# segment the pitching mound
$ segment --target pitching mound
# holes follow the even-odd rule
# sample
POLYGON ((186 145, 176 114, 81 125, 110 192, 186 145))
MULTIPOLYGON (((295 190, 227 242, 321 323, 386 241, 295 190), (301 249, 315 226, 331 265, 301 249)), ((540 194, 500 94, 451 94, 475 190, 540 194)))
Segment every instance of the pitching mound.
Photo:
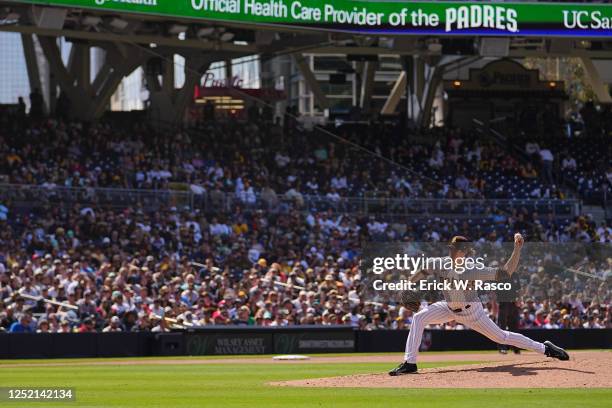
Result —
POLYGON ((584 352, 573 354, 570 361, 553 360, 538 356, 531 356, 529 360, 522 358, 517 360, 474 365, 453 366, 444 368, 424 369, 417 374, 391 377, 386 373, 371 374, 280 382, 271 384, 279 386, 314 387, 339 387, 394 388, 408 387, 413 388, 566 388, 612 388, 612 352, 584 352))

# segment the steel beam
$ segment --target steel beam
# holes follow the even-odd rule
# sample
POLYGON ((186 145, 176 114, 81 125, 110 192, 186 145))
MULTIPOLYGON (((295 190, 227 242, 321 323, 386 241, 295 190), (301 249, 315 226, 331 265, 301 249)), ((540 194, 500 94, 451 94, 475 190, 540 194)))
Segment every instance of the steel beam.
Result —
POLYGON ((68 66, 68 70, 71 76, 75 78, 78 84, 86 90, 90 85, 90 76, 91 66, 90 49, 89 45, 80 42, 78 43, 73 43, 70 52, 68 66))
POLYGON ((213 55, 192 55, 185 58, 185 81, 183 87, 178 91, 174 101, 174 113, 173 118, 175 122, 182 122, 185 112, 189 106, 189 104, 193 102, 194 88, 199 85, 202 77, 206 72, 215 58, 213 55))
MULTIPOLYGON (((37 58, 34 42, 32 35, 22 34, 21 36, 29 82, 31 91, 39 89, 44 99, 45 92, 43 92, 38 61, 37 58)), ((46 111, 47 107, 47 102, 42 106, 46 111)))
POLYGON ((125 35, 106 32, 96 32, 61 29, 48 29, 34 26, 14 25, 0 26, 0 32, 15 32, 25 34, 36 34, 40 36, 57 37, 63 37, 105 42, 122 43, 139 44, 147 46, 151 44, 174 47, 178 50, 183 49, 195 48, 203 50, 214 51, 244 53, 246 52, 251 54, 258 53, 258 48, 252 45, 238 45, 231 43, 204 42, 196 39, 189 39, 181 40, 174 38, 152 35, 142 35, 138 34, 134 35, 125 34, 125 35))
POLYGON ((321 110, 325 109, 329 107, 329 102, 326 95, 322 90, 320 86, 305 57, 301 54, 293 54, 293 58, 300 72, 313 94, 315 100, 319 106, 321 110))
POLYGON ((143 52, 136 48, 132 54, 127 59, 123 57, 121 52, 114 50, 110 44, 106 50, 106 58, 112 68, 108 70, 104 80, 98 81, 98 87, 92 89, 93 97, 91 106, 89 108, 87 118, 98 118, 103 115, 109 103, 110 99, 123 79, 130 74, 141 65, 147 56, 143 52))
POLYGON ((38 40, 45 55, 51 71, 58 82, 61 88, 70 93, 75 85, 75 81, 70 74, 64 65, 58 46, 56 37, 44 36, 37 36, 38 40))
POLYGON ((182 122, 186 111, 189 106, 193 101, 194 93, 194 88, 199 85, 202 77, 206 72, 214 61, 224 58, 218 54, 202 54, 198 52, 193 52, 185 56, 185 63, 184 67, 185 81, 181 89, 174 89, 174 67, 173 54, 169 51, 169 55, 161 52, 156 54, 164 59, 166 66, 166 70, 162 78, 162 83, 160 83, 156 75, 146 75, 147 87, 150 93, 151 106, 150 110, 153 118, 166 122, 182 122))
POLYGON ((359 105, 364 113, 369 113, 371 106, 371 101, 372 93, 374 86, 376 70, 378 66, 378 62, 374 61, 368 61, 363 64, 361 86, 360 99, 360 103, 359 105))
POLYGON ((407 80, 407 71, 402 71, 399 75, 381 111, 381 114, 385 115, 394 114, 401 99, 401 97, 405 95, 407 80))
POLYGON ((61 89, 66 93, 72 104, 72 112, 78 119, 89 120, 100 117, 104 112, 112 95, 123 78, 143 63, 148 56, 139 47, 133 46, 131 52, 126 57, 123 49, 112 43, 101 44, 106 52, 105 62, 92 83, 90 78, 89 47, 80 44, 73 48, 68 69, 63 63, 56 38, 45 36, 39 36, 38 38, 51 70, 61 89))

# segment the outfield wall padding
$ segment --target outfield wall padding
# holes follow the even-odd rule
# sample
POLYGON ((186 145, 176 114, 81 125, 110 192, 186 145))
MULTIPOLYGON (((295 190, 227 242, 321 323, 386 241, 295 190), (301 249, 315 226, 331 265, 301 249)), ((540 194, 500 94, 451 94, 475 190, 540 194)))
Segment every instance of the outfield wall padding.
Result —
POLYGON ((74 358, 97 357, 135 357, 152 355, 153 334, 144 332, 140 333, 57 333, 50 334, 44 333, 18 333, 0 334, 0 358, 6 359, 19 358, 74 358))
MULTIPOLYGON (((549 340, 565 348, 572 349, 607 348, 612 347, 612 329, 526 329, 519 332, 537 341, 549 340)), ((420 350, 441 351, 468 350, 491 350, 497 348, 497 344, 477 332, 470 330, 425 330, 420 350)), ((362 352, 400 352, 404 351, 409 330, 377 330, 375 331, 356 331, 357 351, 362 352)))
POLYGON ((262 327, 232 327, 218 328, 210 327, 194 329, 189 329, 185 334, 185 347, 187 355, 226 355, 255 354, 282 354, 340 352, 355 352, 356 336, 355 332, 351 327, 343 326, 317 326, 297 327, 274 328, 262 327))
MULTIPOLYGON (((116 357, 205 355, 284 354, 296 354, 354 352, 403 352, 408 331, 392 330, 359 331, 346 326, 315 326, 282 328, 238 327, 221 326, 197 328, 169 333, 107 333, 51 334, 0 333, 0 359, 39 358, 116 357)), ((521 330, 526 335, 538 341, 549 340, 567 349, 611 348, 612 344, 612 329, 547 330, 543 329, 521 330)), ((424 334, 421 349, 435 351, 491 350, 496 348, 496 344, 479 334, 470 330, 445 331, 441 330, 427 330, 424 334)))

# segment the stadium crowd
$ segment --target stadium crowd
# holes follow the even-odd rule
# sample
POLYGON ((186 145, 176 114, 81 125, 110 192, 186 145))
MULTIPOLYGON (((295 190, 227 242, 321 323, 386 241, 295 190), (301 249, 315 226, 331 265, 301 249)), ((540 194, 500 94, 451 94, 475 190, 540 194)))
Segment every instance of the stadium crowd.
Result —
MULTIPOLYGON (((483 229, 461 220, 439 219, 425 224, 418 220, 401 222, 331 212, 274 214, 237 209, 233 216, 213 215, 173 208, 149 212, 129 208, 119 211, 88 208, 46 208, 34 213, 22 212, 2 206, 7 218, 0 221, 0 327, 6 331, 107 331, 168 330, 172 325, 181 326, 218 324, 245 325, 348 324, 366 329, 408 327, 411 321, 410 311, 393 305, 372 303, 360 296, 361 274, 358 267, 360 249, 369 241, 408 241, 425 237, 443 242, 458 232, 484 242, 508 240, 514 230, 522 230, 537 239, 543 226, 520 212, 495 225, 493 213, 484 218, 493 228, 483 229), (39 297, 60 303, 45 303, 39 297)), ((523 327, 612 327, 610 315, 610 264, 592 264, 589 271, 603 280, 570 274, 555 277, 543 268, 524 270, 520 278, 525 281, 521 307, 523 327)), ((597 227, 584 216, 567 223, 547 225, 546 229, 559 228, 562 240, 577 240, 584 235, 598 241, 600 235, 609 237, 612 230, 604 225, 597 227)), ((495 314, 495 303, 489 302, 489 312, 495 314)))
MULTIPOLYGON (((162 191, 188 189, 198 195, 232 194, 239 199, 226 211, 167 205, 157 208, 130 206, 112 209, 95 205, 40 205, 34 208, 22 207, 8 199, 0 203, 0 330, 11 332, 161 331, 195 325, 247 325, 344 324, 367 329, 398 329, 411 326, 411 312, 396 304, 371 302, 359 295, 363 279, 359 270, 360 251, 368 241, 446 241, 458 233, 482 242, 509 242, 515 230, 525 232, 529 241, 611 243, 612 229, 605 223, 596 226, 590 217, 564 218, 525 207, 507 211, 486 207, 478 217, 403 218, 365 214, 330 205, 315 209, 299 205, 305 196, 318 196, 328 203, 338 202, 344 197, 457 198, 563 198, 563 193, 555 184, 561 175, 542 146, 532 151, 534 161, 525 160, 494 143, 483 144, 468 134, 447 128, 407 137, 391 126, 341 127, 335 131, 342 140, 329 134, 304 132, 293 125, 254 120, 247 124, 219 123, 190 130, 169 131, 138 124, 128 127, 43 120, 0 133, 0 173, 8 183, 38 185, 50 191, 60 187, 107 187, 162 191), (252 204, 261 199, 271 208, 281 195, 296 203, 282 211, 266 211, 252 204)), ((542 267, 522 270, 521 327, 554 328, 612 327, 609 281, 612 263, 589 264, 591 278, 575 274, 553 276, 542 267)), ((496 314, 496 302, 487 301, 489 313, 496 314)), ((462 329, 453 322, 438 329, 462 329)))
POLYGON ((548 149, 536 147, 537 161, 521 160, 521 154, 492 142, 484 143, 467 133, 452 129, 439 129, 409 137, 395 127, 382 124, 367 126, 345 126, 334 130, 338 138, 322 132, 304 132, 267 121, 254 121, 247 124, 230 122, 209 124, 197 130, 164 130, 142 125, 123 127, 106 124, 89 125, 46 120, 9 132, 0 132, 0 172, 8 183, 41 185, 50 189, 56 187, 103 187, 162 190, 188 188, 199 194, 216 191, 235 194, 248 204, 261 195, 269 197, 285 194, 295 196, 311 195, 333 200, 345 197, 468 198, 563 198, 564 194, 558 183, 563 180, 563 173, 572 165, 580 169, 590 160, 585 159, 562 166, 562 157, 554 158, 548 149))

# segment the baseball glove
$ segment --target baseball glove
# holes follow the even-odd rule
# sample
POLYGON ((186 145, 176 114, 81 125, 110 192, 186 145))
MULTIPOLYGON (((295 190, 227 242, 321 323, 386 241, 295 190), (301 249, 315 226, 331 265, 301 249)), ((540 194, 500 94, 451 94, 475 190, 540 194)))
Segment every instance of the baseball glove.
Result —
POLYGON ((407 290, 401 293, 400 304, 413 312, 417 312, 420 308, 422 295, 419 291, 407 290))

